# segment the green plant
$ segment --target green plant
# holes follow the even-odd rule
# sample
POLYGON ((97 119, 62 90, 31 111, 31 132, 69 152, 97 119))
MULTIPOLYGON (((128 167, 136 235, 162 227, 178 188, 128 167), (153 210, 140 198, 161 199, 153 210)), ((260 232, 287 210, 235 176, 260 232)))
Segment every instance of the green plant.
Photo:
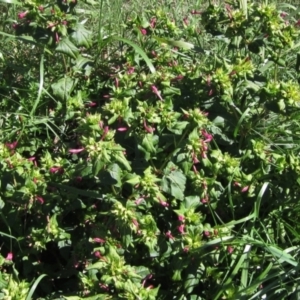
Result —
POLYGON ((3 134, 0 146, 2 249, 0 290, 2 299, 149 299, 255 299, 264 297, 286 299, 298 292, 299 226, 299 203, 298 115, 299 98, 297 49, 299 32, 296 9, 288 5, 289 15, 272 4, 253 4, 240 1, 216 5, 211 3, 205 8, 192 7, 190 15, 175 19, 167 9, 149 9, 140 14, 127 14, 123 24, 126 34, 120 37, 107 20, 103 11, 110 4, 102 1, 88 4, 69 2, 50 3, 42 6, 37 2, 26 2, 20 12, 15 38, 9 31, 1 33, 21 55, 5 54, 0 71, 10 70, 9 76, 2 79, 2 97, 0 123, 3 134), (79 11, 89 15, 97 8, 99 20, 81 18, 79 11), (25 65, 24 55, 28 58, 29 51, 34 51, 35 56, 25 65))

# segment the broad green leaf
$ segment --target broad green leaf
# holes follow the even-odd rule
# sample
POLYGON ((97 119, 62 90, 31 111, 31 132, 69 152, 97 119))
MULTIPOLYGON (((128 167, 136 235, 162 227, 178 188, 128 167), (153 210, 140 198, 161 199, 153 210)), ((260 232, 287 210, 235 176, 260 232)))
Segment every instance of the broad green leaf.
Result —
POLYGON ((71 40, 78 46, 82 46, 88 48, 92 45, 92 32, 86 29, 82 24, 78 23, 77 27, 74 32, 72 32, 71 36, 71 40))
POLYGON ((57 81, 57 82, 52 84, 51 87, 55 96, 64 101, 68 99, 75 86, 76 82, 74 79, 67 76, 65 76, 57 81))
POLYGON ((158 136, 156 136, 152 134, 146 134, 142 142, 142 146, 149 152, 152 154, 155 154, 156 152, 155 145, 157 144, 158 140, 158 136))
POLYGON ((162 190, 165 192, 170 194, 177 199, 182 200, 183 200, 184 196, 185 187, 186 181, 186 177, 182 172, 181 170, 177 169, 177 168, 173 163, 169 163, 165 170, 164 171, 164 175, 162 181, 162 190))
POLYGON ((189 275, 188 273, 186 280, 184 282, 184 288, 187 294, 191 293, 196 287, 197 285, 198 287, 199 282, 199 278, 197 278, 194 274, 190 273, 189 275))
POLYGON ((122 171, 118 164, 114 164, 110 166, 109 165, 108 171, 112 178, 116 180, 117 183, 116 186, 121 186, 121 173, 122 171))
POLYGON ((120 152, 116 152, 114 155, 114 158, 119 162, 129 171, 131 171, 131 167, 128 161, 124 155, 123 152, 119 151, 120 152))
POLYGON ((186 209, 195 208, 199 206, 200 204, 200 197, 198 196, 187 196, 189 197, 185 197, 184 200, 185 207, 186 209))
POLYGON ((71 57, 74 58, 75 60, 79 53, 79 49, 68 39, 70 38, 65 37, 59 42, 56 48, 56 51, 67 55, 71 57))

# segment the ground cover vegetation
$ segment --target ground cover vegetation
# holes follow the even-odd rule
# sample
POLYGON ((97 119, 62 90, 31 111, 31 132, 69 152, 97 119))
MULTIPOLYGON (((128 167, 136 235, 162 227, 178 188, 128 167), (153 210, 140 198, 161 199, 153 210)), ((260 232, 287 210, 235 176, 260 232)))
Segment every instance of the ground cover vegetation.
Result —
POLYGON ((24 300, 37 299, 248 299, 299 299, 300 187, 299 130, 300 10, 291 3, 279 3, 236 1, 202 3, 198 1, 159 1, 147 4, 139 1, 78 1, 1 0, 0 101, 0 299, 24 300))

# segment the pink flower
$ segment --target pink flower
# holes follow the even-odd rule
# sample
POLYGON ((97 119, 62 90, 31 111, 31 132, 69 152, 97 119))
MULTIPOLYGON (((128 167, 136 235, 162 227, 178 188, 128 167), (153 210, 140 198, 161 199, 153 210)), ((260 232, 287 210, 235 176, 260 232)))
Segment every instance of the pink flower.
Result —
POLYGON ((81 149, 69 149, 69 153, 76 154, 81 152, 84 151, 84 148, 79 148, 81 149))
POLYGON ((13 254, 14 253, 10 252, 6 255, 8 256, 4 259, 12 261, 13 259, 13 254))
POLYGON ((285 18, 288 14, 286 12, 282 12, 281 14, 280 12, 280 17, 285 18))
POLYGON ((9 143, 5 143, 5 145, 8 149, 13 150, 15 149, 18 143, 16 140, 15 142, 9 143))
POLYGON ((44 11, 44 7, 41 5, 38 7, 39 11, 43 12, 44 11))
POLYGON ((36 196, 36 198, 35 196, 36 200, 40 202, 40 204, 43 204, 44 203, 44 199, 40 196, 36 196))
POLYGON ((163 101, 162 97, 161 97, 160 93, 155 85, 152 85, 151 88, 153 93, 162 101, 163 101))
POLYGON ((144 129, 149 133, 153 133, 153 132, 155 129, 150 126, 147 125, 146 120, 144 120, 144 124, 142 125, 144 125, 144 129))
POLYGON ((235 249, 231 246, 227 246, 227 250, 230 255, 234 250, 235 249))
POLYGON ((133 67, 129 67, 127 71, 127 75, 128 73, 129 75, 133 73, 134 73, 135 68, 133 67))
POLYGON ((201 203, 205 204, 208 203, 208 197, 201 199, 201 203))
POLYGON ((206 143, 211 141, 213 138, 213 136, 204 130, 201 131, 203 132, 201 132, 204 138, 205 138, 204 142, 206 143))
POLYGON ((100 288, 101 288, 106 291, 109 291, 109 289, 108 285, 100 283, 99 284, 100 288))
POLYGON ((94 242, 99 243, 105 243, 105 240, 104 240, 100 238, 97 238, 97 237, 93 239, 94 242))
POLYGON ((151 279, 153 276, 152 274, 148 274, 144 279, 142 282, 142 287, 144 287, 147 280, 151 279))
POLYGON ((152 18, 150 22, 150 27, 153 28, 155 27, 157 19, 156 21, 156 18, 152 18))
POLYGON ((204 236, 209 237, 210 236, 210 232, 206 230, 206 231, 203 232, 204 236))
POLYGON ((139 224, 137 220, 136 219, 132 219, 132 222, 138 229, 139 225, 139 224))
POLYGON ((90 102, 85 104, 87 105, 85 106, 93 107, 97 106, 97 103, 95 102, 90 102))
POLYGON ((61 167, 51 167, 49 171, 51 172, 49 173, 57 174, 55 173, 63 174, 64 173, 64 169, 61 167))
POLYGON ((186 254, 189 250, 189 247, 187 246, 185 246, 183 250, 186 254))
POLYGON ((142 35, 147 35, 147 30, 145 28, 141 28, 140 31, 142 35))
POLYGON ((98 258, 102 258, 103 257, 100 252, 101 251, 98 251, 94 252, 94 255, 98 258))
POLYGON ((185 226, 186 225, 182 224, 176 228, 178 229, 178 230, 180 234, 184 234, 184 230, 185 226))
POLYGON ((169 231, 165 233, 165 236, 170 239, 173 240, 175 239, 171 232, 172 231, 169 231))
POLYGON ((126 127, 119 127, 118 126, 117 131, 122 132, 126 131, 129 129, 126 127))
POLYGON ((105 126, 104 129, 103 136, 102 134, 101 140, 103 140, 107 134, 109 130, 109 126, 105 126))
POLYGON ((187 27, 189 23, 188 21, 188 17, 184 17, 183 20, 184 23, 187 27))
POLYGON ((28 11, 24 11, 26 12, 21 12, 18 14, 18 18, 21 19, 23 19, 25 16, 26 18, 26 16, 28 13, 28 11))
POLYGON ((141 197, 139 198, 135 201, 135 204, 138 205, 145 199, 142 197, 141 197))
POLYGON ((248 191, 249 190, 249 186, 246 186, 241 189, 241 193, 244 193, 248 191))
POLYGON ((242 186, 241 185, 239 182, 235 181, 233 184, 233 186, 238 187, 242 186))
POLYGON ((57 44, 59 41, 59 36, 57 32, 55 32, 55 40, 57 44))
POLYGON ((162 206, 167 207, 169 206, 169 202, 168 204, 167 202, 160 199, 159 198, 159 202, 162 206))
POLYGON ((178 218, 178 219, 180 222, 184 222, 185 218, 183 215, 179 215, 178 218))

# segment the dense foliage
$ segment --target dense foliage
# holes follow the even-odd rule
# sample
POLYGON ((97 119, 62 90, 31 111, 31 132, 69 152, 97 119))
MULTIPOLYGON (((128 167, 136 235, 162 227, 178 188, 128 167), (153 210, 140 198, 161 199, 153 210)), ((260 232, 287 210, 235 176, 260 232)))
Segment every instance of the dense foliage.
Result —
MULTIPOLYGON (((289 4, 279 8, 274 5, 240 1, 191 9, 188 15, 176 20, 162 8, 145 10, 143 14, 129 14, 123 24, 125 36, 109 34, 101 15, 95 30, 89 18, 83 19, 79 12, 97 9, 98 3, 78 4, 76 0, 41 3, 36 0, 24 1, 14 12, 18 19, 7 18, 2 31, 1 91, 0 196, 1 216, 0 299, 198 299, 249 299, 297 297, 299 248, 299 179, 300 163, 298 146, 300 90, 298 80, 300 57, 297 53, 299 33, 298 10, 289 4)), ((5 3, 7 11, 13 8, 5 3)))

